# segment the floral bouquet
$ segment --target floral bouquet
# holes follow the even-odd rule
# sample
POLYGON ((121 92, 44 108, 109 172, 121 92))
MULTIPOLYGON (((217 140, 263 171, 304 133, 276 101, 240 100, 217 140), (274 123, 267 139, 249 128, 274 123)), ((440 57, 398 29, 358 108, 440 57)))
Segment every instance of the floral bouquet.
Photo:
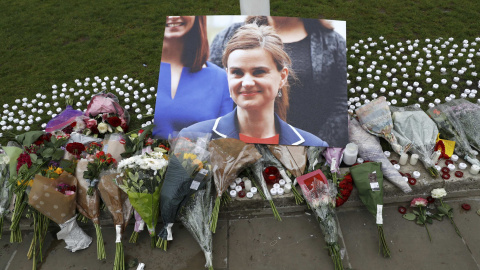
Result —
MULTIPOLYGON (((299 177, 304 174, 306 166, 307 160, 307 147, 301 146, 270 145, 268 147, 271 152, 283 165, 295 178, 299 177)), ((292 191, 295 197, 297 204, 303 202, 303 200, 298 192, 295 187, 298 181, 295 179, 292 185, 292 191)))
POLYGON ((280 221, 282 220, 275 206, 265 179, 263 175, 264 171, 269 164, 268 163, 272 162, 275 166, 279 166, 283 171, 283 168, 278 160, 276 160, 265 145, 256 144, 256 150, 263 156, 259 159, 252 165, 252 169, 256 182, 258 182, 261 188, 262 192, 260 192, 261 196, 266 200, 268 200, 272 209, 275 218, 280 221), (268 155, 272 156, 269 158, 266 156, 268 155))
POLYGON ((226 138, 222 139, 218 139, 214 140, 209 143, 209 150, 211 154, 210 159, 216 190, 217 192, 214 206, 211 218, 211 229, 215 234, 222 194, 226 191, 230 184, 234 182, 239 173, 245 168, 254 163, 261 158, 261 154, 256 151, 255 146, 251 144, 247 144, 239 140, 230 138, 226 138))
POLYGON ((169 164, 161 192, 161 216, 163 223, 163 227, 159 233, 159 238, 157 243, 157 247, 167 250, 167 242, 173 240, 171 228, 182 207, 191 195, 197 191, 209 178, 205 177, 210 174, 208 166, 205 166, 210 154, 207 149, 208 142, 210 138, 210 134, 201 136, 197 135, 184 137, 188 134, 183 134, 171 142, 172 150, 169 156, 169 164), (194 140, 189 139, 188 137, 195 138, 194 140))
POLYGON ((466 133, 471 134, 471 136, 478 136, 478 128, 475 124, 476 118, 474 121, 473 117, 463 117, 462 115, 467 113, 467 111, 472 111, 472 109, 466 109, 468 106, 457 104, 453 101, 449 102, 450 103, 440 104, 430 109, 426 112, 436 123, 442 135, 445 139, 451 140, 456 142, 455 152, 459 155, 465 157, 463 158, 472 164, 480 166, 480 161, 476 159, 473 150, 470 145, 469 140, 466 133))
POLYGON ((95 188, 99 182, 99 178, 101 173, 111 168, 115 165, 116 161, 111 154, 107 154, 103 151, 99 151, 101 152, 96 153, 93 161, 88 163, 86 172, 84 171, 83 177, 89 184, 89 188, 87 192, 88 195, 92 195, 95 188))
POLYGON ((209 221, 213 208, 212 186, 211 181, 207 181, 205 187, 194 194, 185 206, 180 218, 182 223, 192 235, 198 243, 204 253, 206 261, 205 267, 211 270, 213 270, 212 245, 212 233, 210 229, 209 221))
POLYGON ((128 198, 128 195, 119 188, 118 184, 122 185, 123 181, 122 177, 118 177, 119 173, 112 173, 103 175, 98 185, 98 190, 102 199, 113 218, 113 222, 115 226, 116 233, 116 237, 115 241, 116 245, 116 250, 113 270, 124 270, 125 268, 124 254, 122 240, 122 235, 133 212, 133 208, 128 198))
POLYGON ((368 162, 351 167, 350 169, 355 185, 359 192, 359 197, 370 213, 376 217, 376 221, 379 238, 379 245, 384 257, 390 257, 390 251, 386 242, 383 227, 383 219, 382 215, 383 209, 383 174, 381 170, 381 164, 377 162, 368 162))
POLYGON ((15 186, 14 190, 16 197, 12 221, 10 228, 11 232, 10 242, 21 242, 22 238, 19 226, 20 219, 27 205, 26 201, 25 192, 28 186, 32 184, 32 180, 36 174, 40 172, 46 164, 52 161, 60 161, 64 155, 65 150, 61 149, 68 139, 68 136, 53 136, 40 131, 30 131, 16 137, 17 142, 23 146, 24 152, 19 155, 15 163, 16 169, 14 172, 10 171, 10 183, 15 186))
POLYGON ((36 263, 37 251, 41 259, 42 253, 41 248, 48 227, 49 219, 60 225, 61 230, 57 234, 57 239, 63 239, 67 244, 66 248, 74 252, 88 247, 93 239, 86 235, 76 222, 76 193, 77 179, 67 172, 63 172, 58 178, 54 179, 38 175, 35 176, 32 187, 28 197, 28 203, 34 209, 43 215, 39 215, 34 212, 35 235, 31 245, 29 255, 33 255, 35 267, 36 263))
POLYGON ((125 142, 124 149, 125 147, 125 152, 121 153, 122 157, 126 158, 130 157, 134 155, 138 155, 142 154, 142 150, 149 145, 150 147, 154 146, 155 141, 152 137, 152 132, 154 125, 150 125, 146 127, 137 131, 133 131, 128 133, 124 140, 125 142))
POLYGON ((127 131, 130 118, 128 112, 121 107, 116 96, 111 93, 101 93, 92 97, 85 113, 85 114, 89 119, 85 121, 86 127, 83 133, 96 137, 103 137, 107 134, 118 132, 122 133, 127 131))
POLYGON ((117 178, 121 176, 123 181, 116 181, 117 185, 127 194, 130 202, 135 210, 141 217, 146 224, 151 238, 151 246, 155 247, 155 227, 157 223, 160 197, 161 188, 168 162, 163 152, 157 151, 148 154, 130 157, 119 162, 117 171, 121 173, 117 178))
POLYGON ((443 196, 444 198, 447 194, 447 193, 444 188, 436 188, 431 191, 431 194, 432 198, 437 199, 440 201, 440 206, 437 206, 437 210, 443 215, 447 216, 449 219, 459 237, 463 238, 460 232, 453 219, 453 208, 449 205, 443 201, 443 196))
POLYGON ((344 148, 338 148, 328 147, 323 153, 324 156, 327 162, 330 166, 330 170, 332 177, 333 183, 338 186, 338 177, 337 173, 339 173, 339 168, 342 161, 343 156, 344 148))
POLYGON ((354 118, 350 118, 349 121, 349 136, 350 142, 354 143, 358 146, 358 150, 359 156, 366 160, 376 162, 380 162, 381 164, 383 175, 393 184, 399 188, 406 193, 411 192, 412 190, 408 183, 403 180, 402 176, 399 171, 395 169, 391 163, 384 154, 378 138, 366 132, 354 118))
MULTIPOLYGON (((9 167, 10 159, 8 155, 4 151, 0 149, 0 239, 3 232, 3 223, 5 215, 8 213, 8 208, 10 204, 12 196, 12 185, 10 185, 8 180, 10 176, 9 167)), ((18 152, 22 152, 20 148, 17 148, 18 152)))
POLYGON ((404 218, 411 221, 416 221, 417 224, 420 225, 424 226, 427 232, 430 241, 431 241, 431 237, 427 226, 427 223, 432 223, 433 221, 431 215, 428 214, 426 208, 428 206, 428 202, 427 199, 419 197, 420 198, 415 198, 411 201, 410 206, 411 207, 417 207, 419 211, 413 210, 413 213, 410 213, 403 215, 404 218))
POLYGON ((91 196, 87 194, 89 189, 90 185, 83 177, 84 173, 87 169, 88 164, 89 164, 87 159, 82 159, 78 161, 76 168, 75 175, 78 181, 77 188, 77 210, 79 211, 80 215, 91 220, 94 225, 96 233, 97 251, 97 259, 102 260, 106 258, 106 256, 102 233, 99 220, 100 212, 100 197, 98 189, 93 189, 91 196))
POLYGON ((123 158, 121 154, 125 152, 125 145, 124 134, 118 133, 114 133, 112 134, 108 134, 106 135, 104 140, 103 141, 103 150, 106 154, 110 154, 116 161, 120 162, 123 158))
POLYGON ((337 188, 336 206, 337 208, 345 203, 349 198, 353 189, 353 179, 351 173, 349 173, 344 176, 342 180, 338 183, 337 188))
POLYGON ((317 218, 323 233, 332 259, 336 270, 343 269, 340 253, 340 247, 337 241, 338 237, 338 230, 335 217, 335 199, 337 190, 331 181, 330 183, 321 171, 321 169, 296 178, 302 190, 305 199, 317 218))
POLYGON ((86 119, 82 111, 73 109, 72 105, 67 105, 65 109, 60 113, 49 121, 45 128, 45 132, 50 133, 58 130, 62 130, 66 134, 70 134, 73 132, 82 132, 85 127, 84 119, 86 119))
POLYGON ((419 109, 411 107, 404 107, 406 108, 395 109, 392 118, 394 122, 394 127, 393 132, 401 145, 412 145, 410 152, 417 154, 427 170, 429 171, 430 175, 434 177, 438 176, 438 172, 431 158, 436 143, 436 139, 438 135, 438 129, 433 120, 424 112, 419 109))
POLYGON ((391 116, 391 112, 385 97, 382 96, 364 105, 356 110, 357 117, 362 127, 367 131, 372 134, 383 138, 387 140, 390 144, 395 152, 399 154, 406 153, 409 149, 411 145, 406 145, 403 147, 399 144, 395 135, 392 131, 393 127, 393 122, 391 116))
POLYGON ((73 143, 68 143, 65 148, 67 152, 73 156, 77 159, 80 159, 80 155, 81 155, 84 150, 85 152, 86 147, 81 143, 75 142, 71 142, 73 143))

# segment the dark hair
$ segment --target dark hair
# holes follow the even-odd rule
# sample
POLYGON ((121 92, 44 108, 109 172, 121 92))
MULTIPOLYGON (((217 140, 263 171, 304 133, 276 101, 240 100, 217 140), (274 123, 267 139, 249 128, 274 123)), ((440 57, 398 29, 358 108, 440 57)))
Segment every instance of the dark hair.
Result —
MULTIPOLYGON (((223 66, 228 68, 227 63, 228 63, 228 59, 231 53, 236 50, 244 50, 261 48, 270 53, 278 71, 280 71, 285 67, 290 70, 291 64, 291 60, 287 53, 283 49, 283 43, 280 38, 270 26, 259 26, 256 24, 246 24, 238 29, 232 38, 230 39, 225 48, 222 59, 223 66)), ((279 117, 285 121, 289 104, 289 88, 288 81, 287 79, 285 85, 280 89, 282 96, 275 99, 275 111, 279 117)))
POLYGON ((184 47, 182 57, 182 62, 186 67, 190 67, 190 72, 196 72, 201 70, 203 65, 205 64, 209 56, 209 48, 207 35, 206 22, 206 16, 195 16, 195 20, 194 24, 191 29, 185 36, 184 43, 184 47))
MULTIPOLYGON (((313 19, 301 18, 304 24, 306 31, 309 33, 313 30, 319 27, 323 28, 323 30, 332 30, 334 29, 331 23, 323 19, 313 19)), ((267 16, 248 16, 245 20, 246 25, 247 24, 254 23, 260 26, 260 25, 264 25, 268 26, 269 25, 267 16)))

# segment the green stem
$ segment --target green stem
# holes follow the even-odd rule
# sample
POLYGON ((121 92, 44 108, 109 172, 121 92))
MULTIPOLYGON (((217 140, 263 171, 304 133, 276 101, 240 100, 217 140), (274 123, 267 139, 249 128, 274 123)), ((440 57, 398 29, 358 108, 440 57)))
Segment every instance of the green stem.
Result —
MULTIPOLYGON (((151 239, 151 247, 152 249, 155 248, 156 242, 157 241, 155 233, 153 233, 150 235, 151 239)), ((137 234, 138 236, 138 233, 137 234)))
POLYGON ((270 205, 273 212, 274 216, 278 221, 282 221, 281 217, 278 212, 274 203, 273 200, 269 200, 270 205))
POLYGON ((22 189, 16 194, 17 196, 15 203, 14 210, 12 217, 12 222, 10 228, 11 232, 10 241, 11 243, 18 242, 18 243, 22 242, 22 237, 21 232, 19 227, 19 223, 22 215, 26 207, 26 202, 24 202, 25 197, 25 193, 22 189))
POLYGON ((106 254, 104 245, 103 236, 101 230, 101 228, 99 224, 94 223, 95 231, 96 229, 97 245, 97 258, 98 260, 102 260, 106 259, 106 254))
POLYGON ((168 241, 163 239, 164 238, 159 237, 161 238, 158 238, 158 240, 156 244, 156 247, 165 250, 163 251, 167 251, 167 245, 168 241))
POLYGON ((114 265, 114 270, 125 270, 124 254, 123 245, 120 241, 119 243, 116 243, 116 251, 114 265))
POLYGON ((138 238, 139 234, 138 232, 134 231, 133 232, 130 238, 129 242, 132 243, 137 243, 138 238))
POLYGON ((383 255, 386 259, 387 258, 391 257, 390 251, 386 242, 383 227, 382 225, 377 225, 379 238, 379 253, 381 249, 382 253, 383 251, 383 255))
POLYGON ((298 205, 304 202, 304 200, 302 196, 298 191, 294 185, 292 183, 292 192, 294 195, 297 206, 298 205))
MULTIPOLYGON (((452 225, 453 225, 456 232, 459 237, 463 238, 458 228, 453 220, 453 216, 452 216, 449 211, 447 215, 452 225)), ((445 204, 444 205, 443 199, 440 198, 440 201, 443 208, 448 209, 445 204)))
POLYGON ((210 220, 210 228, 213 233, 215 233, 217 224, 219 211, 220 205, 220 197, 217 196, 216 200, 215 198, 215 202, 214 206, 210 220))
POLYGON ((339 252, 339 249, 337 244, 336 243, 334 244, 329 244, 328 246, 330 255, 334 264, 334 269, 337 270, 342 270, 344 269, 343 266, 339 252))

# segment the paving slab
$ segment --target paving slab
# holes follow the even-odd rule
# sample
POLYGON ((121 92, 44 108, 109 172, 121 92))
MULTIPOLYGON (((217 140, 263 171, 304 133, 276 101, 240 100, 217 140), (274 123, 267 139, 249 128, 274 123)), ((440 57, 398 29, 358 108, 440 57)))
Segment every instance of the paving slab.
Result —
MULTIPOLYGON (((455 222, 463 233, 468 245, 456 234, 448 219, 441 221, 434 221, 432 225, 428 225, 429 230, 432 237, 432 242, 430 242, 425 228, 412 221, 405 220, 398 212, 398 206, 391 205, 384 208, 384 231, 391 253, 391 258, 383 258, 378 251, 378 236, 374 217, 365 209, 354 209, 339 211, 338 215, 349 257, 353 269, 396 269, 400 270, 407 269, 480 269, 478 257, 480 256, 479 247, 479 239, 480 217, 473 211, 466 212, 461 210, 460 203, 465 201, 470 203, 473 209, 479 209, 479 198, 448 202, 455 210, 455 222)), ((408 208, 408 204, 404 203, 402 205, 408 208)))

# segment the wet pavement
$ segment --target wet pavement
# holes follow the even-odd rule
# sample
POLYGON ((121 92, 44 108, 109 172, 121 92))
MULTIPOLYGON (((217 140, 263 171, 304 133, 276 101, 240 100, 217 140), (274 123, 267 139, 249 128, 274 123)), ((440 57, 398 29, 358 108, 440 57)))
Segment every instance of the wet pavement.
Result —
MULTIPOLYGON (((343 263, 346 269, 434 269, 438 270, 449 269, 480 269, 480 217, 476 212, 480 207, 480 195, 472 197, 446 200, 454 209, 454 219, 463 236, 463 240, 456 234, 453 227, 447 219, 428 225, 433 241, 429 241, 425 228, 403 218, 398 212, 398 205, 407 207, 408 203, 395 203, 386 205, 384 209, 384 232, 393 257, 386 259, 378 253, 378 237, 374 217, 363 207, 354 207, 338 208, 337 214, 343 240, 339 239, 341 245, 345 247, 343 263), (469 203, 472 208, 469 212, 461 208, 461 203, 469 203)), ((250 269, 333 269, 333 263, 328 255, 320 228, 311 212, 298 207, 293 211, 283 212, 281 222, 276 220, 268 213, 252 216, 245 215, 241 218, 227 217, 219 221, 216 233, 213 238, 213 264, 215 269, 250 269)), ((197 243, 183 226, 176 224, 173 228, 174 240, 169 243, 168 251, 150 248, 150 239, 147 232, 143 232, 139 237, 137 244, 127 243, 134 226, 129 226, 123 238, 126 262, 136 259, 146 265, 145 269, 204 269, 205 258, 197 243)), ((72 253, 64 248, 65 244, 54 237, 56 230, 52 225, 44 245, 44 260, 37 269, 76 269, 83 270, 112 268, 115 254, 114 226, 102 226, 107 258, 102 261, 97 260, 95 239, 88 249, 72 253)), ((31 231, 24 230, 24 241, 19 244, 9 244, 9 232, 4 231, 0 244, 0 269, 13 270, 32 269, 32 263, 26 256, 33 235, 31 231)), ((93 225, 88 225, 83 228, 91 236, 96 237, 93 225)))

